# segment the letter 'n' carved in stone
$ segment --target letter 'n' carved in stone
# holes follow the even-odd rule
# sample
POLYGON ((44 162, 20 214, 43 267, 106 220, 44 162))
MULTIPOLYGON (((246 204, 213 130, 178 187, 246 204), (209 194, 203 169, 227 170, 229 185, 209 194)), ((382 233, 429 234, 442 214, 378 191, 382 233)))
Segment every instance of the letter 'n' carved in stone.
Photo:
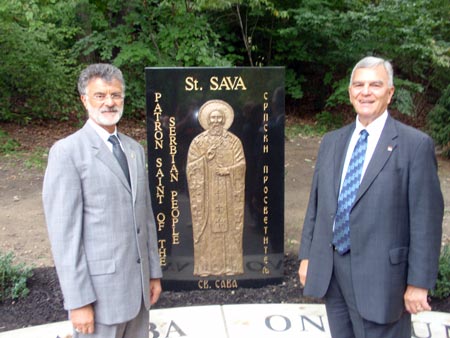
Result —
POLYGON ((311 324, 319 330, 323 332, 325 332, 325 329, 323 321, 322 316, 319 316, 320 321, 320 325, 317 323, 316 323, 309 318, 305 316, 301 315, 302 329, 302 331, 307 331, 305 327, 305 320, 311 324))

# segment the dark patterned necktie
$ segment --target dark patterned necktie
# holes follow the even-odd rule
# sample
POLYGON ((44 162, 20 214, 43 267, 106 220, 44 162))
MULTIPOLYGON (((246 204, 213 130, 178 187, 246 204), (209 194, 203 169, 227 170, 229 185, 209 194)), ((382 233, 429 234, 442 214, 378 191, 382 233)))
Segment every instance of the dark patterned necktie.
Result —
POLYGON ((116 135, 111 135, 108 140, 113 146, 113 153, 120 165, 126 177, 129 184, 130 184, 130 178, 127 160, 126 156, 121 147, 118 139, 116 135))
POLYGON ((335 219, 335 224, 332 243, 339 254, 343 255, 350 250, 350 230, 349 223, 350 211, 354 202, 360 184, 362 171, 367 147, 367 142, 368 132, 365 130, 361 130, 359 138, 353 151, 351 158, 340 194, 339 194, 337 211, 335 219))

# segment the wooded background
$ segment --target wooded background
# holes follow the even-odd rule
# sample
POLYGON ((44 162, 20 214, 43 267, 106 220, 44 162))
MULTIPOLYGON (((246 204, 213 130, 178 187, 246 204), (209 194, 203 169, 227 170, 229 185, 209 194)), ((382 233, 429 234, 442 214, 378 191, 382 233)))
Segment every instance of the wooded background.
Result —
POLYGON ((77 98, 76 83, 80 71, 87 64, 97 62, 113 63, 122 69, 127 84, 125 113, 128 117, 142 119, 145 115, 145 91, 144 68, 148 66, 286 66, 287 115, 321 122, 329 129, 339 126, 353 115, 347 92, 350 70, 363 56, 372 55, 389 59, 394 65, 396 93, 392 110, 401 113, 413 124, 431 133, 437 144, 450 149, 450 2, 446 0, 371 0, 159 0, 0 0, 0 122, 30 123, 50 119, 64 120, 84 117, 84 112, 77 98))

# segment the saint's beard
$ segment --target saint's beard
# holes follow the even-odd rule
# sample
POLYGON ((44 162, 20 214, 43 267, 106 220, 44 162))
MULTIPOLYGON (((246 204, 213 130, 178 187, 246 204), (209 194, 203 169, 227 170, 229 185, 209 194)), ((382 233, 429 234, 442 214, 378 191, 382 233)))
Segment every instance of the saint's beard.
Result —
POLYGON ((213 136, 221 136, 223 133, 223 126, 221 125, 212 125, 209 131, 209 134, 213 136))

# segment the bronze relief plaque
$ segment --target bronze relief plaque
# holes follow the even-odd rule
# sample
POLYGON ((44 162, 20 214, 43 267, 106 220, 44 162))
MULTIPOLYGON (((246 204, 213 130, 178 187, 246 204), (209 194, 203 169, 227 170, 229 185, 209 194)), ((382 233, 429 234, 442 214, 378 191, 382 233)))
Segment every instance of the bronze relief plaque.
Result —
POLYGON ((149 183, 158 236, 158 247, 161 265, 164 273, 163 286, 165 290, 200 289, 235 289, 239 287, 254 287, 281 282, 283 275, 284 226, 284 67, 249 68, 146 68, 146 104, 149 183))

